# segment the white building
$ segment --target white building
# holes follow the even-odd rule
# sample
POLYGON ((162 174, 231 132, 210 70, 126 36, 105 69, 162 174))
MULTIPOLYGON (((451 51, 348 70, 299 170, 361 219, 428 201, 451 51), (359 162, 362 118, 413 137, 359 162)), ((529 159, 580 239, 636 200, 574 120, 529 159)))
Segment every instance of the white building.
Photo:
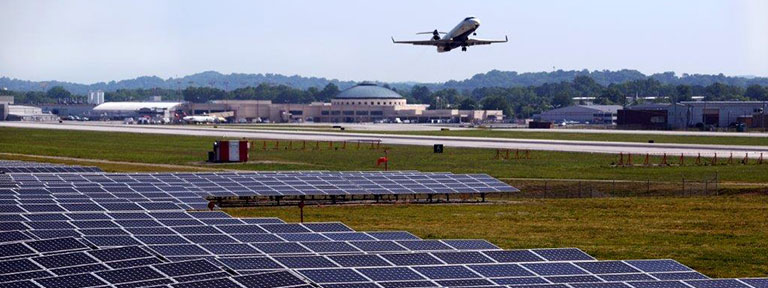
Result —
POLYGON ((182 104, 181 102, 107 102, 93 108, 93 114, 104 118, 117 119, 131 117, 140 117, 144 116, 166 118, 172 118, 177 110, 179 110, 182 104))
POLYGON ((88 97, 87 102, 88 100, 88 104, 99 105, 104 103, 104 91, 100 90, 96 90, 98 91, 89 91, 88 97))
POLYGON ((574 105, 572 106, 564 107, 547 111, 538 115, 534 115, 534 119, 540 121, 556 123, 565 122, 571 122, 595 124, 614 124, 617 118, 617 111, 623 107, 619 105, 574 105))

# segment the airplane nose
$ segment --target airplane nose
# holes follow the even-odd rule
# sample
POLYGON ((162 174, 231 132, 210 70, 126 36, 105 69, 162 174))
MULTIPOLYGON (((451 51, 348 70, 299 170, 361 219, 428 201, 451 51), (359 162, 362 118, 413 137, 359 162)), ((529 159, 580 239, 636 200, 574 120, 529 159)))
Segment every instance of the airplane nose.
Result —
POLYGON ((476 28, 480 26, 480 22, 478 20, 474 19, 472 20, 474 21, 472 21, 474 25, 476 28))

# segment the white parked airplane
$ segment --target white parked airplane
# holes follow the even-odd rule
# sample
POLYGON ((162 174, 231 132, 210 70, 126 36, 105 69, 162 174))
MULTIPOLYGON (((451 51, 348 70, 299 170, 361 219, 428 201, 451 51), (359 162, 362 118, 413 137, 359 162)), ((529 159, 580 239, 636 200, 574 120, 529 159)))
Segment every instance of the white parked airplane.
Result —
POLYGON ((222 118, 218 117, 211 116, 205 115, 194 115, 192 116, 186 116, 182 118, 185 122, 190 123, 211 123, 224 122, 222 118))
POLYGON ((437 46, 437 52, 448 52, 455 48, 461 47, 462 51, 466 51, 468 46, 481 45, 486 45, 494 43, 503 43, 508 42, 508 37, 502 40, 470 39, 469 34, 476 35, 475 32, 480 25, 479 20, 475 17, 470 16, 461 21, 458 25, 449 32, 439 32, 437 29, 432 32, 421 32, 416 34, 433 34, 432 40, 401 41, 396 41, 393 37, 392 39, 393 43, 400 44, 426 45, 437 46), (440 34, 445 34, 441 39, 440 34))

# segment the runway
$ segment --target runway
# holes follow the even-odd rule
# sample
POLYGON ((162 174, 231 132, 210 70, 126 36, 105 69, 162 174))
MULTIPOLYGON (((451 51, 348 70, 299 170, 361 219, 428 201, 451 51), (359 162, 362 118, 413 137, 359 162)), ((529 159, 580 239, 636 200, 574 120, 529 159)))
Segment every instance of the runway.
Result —
POLYGON ((474 148, 511 149, 595 153, 608 153, 613 154, 624 153, 662 155, 678 155, 711 157, 716 154, 720 157, 728 157, 732 152, 735 158, 742 158, 746 155, 751 158, 759 158, 762 152, 768 158, 768 146, 707 145, 701 144, 673 144, 593 141, 551 140, 445 136, 395 135, 363 133, 316 131, 268 130, 241 129, 229 127, 214 128, 209 126, 181 125, 171 125, 145 126, 133 125, 74 122, 66 123, 0 122, 0 127, 6 127, 109 132, 178 135, 230 138, 324 141, 380 140, 382 144, 430 146, 434 144, 444 144, 448 150, 452 147, 474 148))

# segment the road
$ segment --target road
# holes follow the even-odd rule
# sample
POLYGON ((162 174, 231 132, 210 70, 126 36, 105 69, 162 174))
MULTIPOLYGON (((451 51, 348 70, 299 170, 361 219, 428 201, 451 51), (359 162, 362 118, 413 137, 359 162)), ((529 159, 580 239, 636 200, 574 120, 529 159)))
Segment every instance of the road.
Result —
POLYGON ((147 126, 132 125, 73 122, 68 123, 0 122, 0 127, 6 127, 111 132, 201 136, 228 138, 329 141, 380 140, 382 144, 431 146, 435 144, 443 144, 447 147, 510 149, 596 153, 609 153, 613 154, 624 153, 661 155, 665 153, 669 155, 679 155, 711 157, 716 154, 720 157, 728 157, 732 152, 735 158, 743 158, 746 154, 751 158, 759 158, 762 152, 768 158, 768 146, 709 145, 697 144, 671 144, 593 141, 552 140, 473 137, 404 135, 391 135, 362 133, 319 131, 265 130, 244 129, 189 125, 167 125, 147 126))

